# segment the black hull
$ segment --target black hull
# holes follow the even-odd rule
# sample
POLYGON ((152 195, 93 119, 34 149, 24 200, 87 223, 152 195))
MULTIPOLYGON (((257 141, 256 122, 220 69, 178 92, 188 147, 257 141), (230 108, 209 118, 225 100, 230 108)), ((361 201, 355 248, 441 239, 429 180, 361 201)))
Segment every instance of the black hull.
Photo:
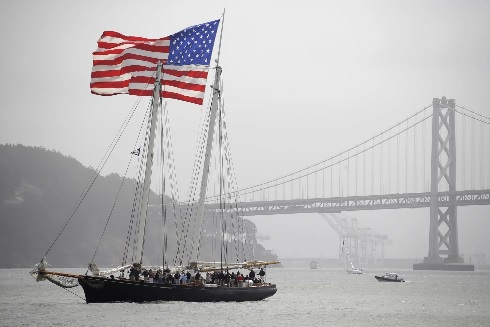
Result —
POLYGON ((402 279, 397 279, 387 278, 380 276, 375 276, 376 279, 380 282, 404 282, 404 280, 402 279))
POLYGON ((135 282, 128 280, 109 279, 100 277, 83 276, 79 279, 79 283, 82 287, 85 293, 86 303, 126 302, 178 301, 197 302, 216 302, 225 301, 229 302, 258 301, 262 300, 275 294, 277 290, 275 285, 266 285, 255 287, 213 287, 172 285, 153 283, 135 282))

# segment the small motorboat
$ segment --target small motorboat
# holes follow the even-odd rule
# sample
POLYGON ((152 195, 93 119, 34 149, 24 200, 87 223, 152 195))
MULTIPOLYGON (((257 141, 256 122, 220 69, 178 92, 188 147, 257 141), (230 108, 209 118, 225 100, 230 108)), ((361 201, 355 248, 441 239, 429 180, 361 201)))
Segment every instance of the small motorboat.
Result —
POLYGON ((380 282, 405 282, 403 278, 399 277, 396 273, 386 273, 385 275, 381 276, 375 276, 376 279, 380 282))

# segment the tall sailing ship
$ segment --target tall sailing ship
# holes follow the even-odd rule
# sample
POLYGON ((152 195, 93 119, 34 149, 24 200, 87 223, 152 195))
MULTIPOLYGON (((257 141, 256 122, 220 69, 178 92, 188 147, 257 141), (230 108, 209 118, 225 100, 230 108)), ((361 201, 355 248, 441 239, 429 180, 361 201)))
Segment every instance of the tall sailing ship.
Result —
MULTIPOLYGON (((224 176, 231 170, 229 147, 226 141, 226 125, 224 121, 224 109, 219 51, 213 68, 210 64, 215 40, 220 20, 190 27, 163 39, 146 39, 138 37, 128 37, 115 32, 104 32, 98 43, 99 47, 94 54, 94 65, 91 84, 92 93, 102 95, 125 94, 151 96, 151 105, 148 113, 145 117, 147 129, 143 146, 132 152, 130 157, 138 156, 141 171, 136 190, 122 262, 118 267, 101 270, 94 261, 99 244, 85 274, 74 274, 48 269, 46 257, 84 199, 100 173, 100 167, 57 237, 42 259, 30 273, 38 281, 47 280, 64 288, 82 286, 87 303, 116 302, 183 301, 209 302, 224 301, 256 301, 265 299, 277 293, 276 285, 264 281, 264 267, 280 262, 255 260, 250 253, 245 255, 249 233, 244 228, 245 224, 236 204, 238 200, 234 186, 230 188, 232 178, 224 176), (215 70, 211 99, 201 131, 200 154, 196 156, 193 175, 200 175, 200 179, 193 178, 190 194, 196 194, 184 203, 178 200, 166 106, 162 104, 162 98, 173 98, 202 105, 209 70, 215 70), (159 157, 163 172, 159 181, 162 185, 161 205, 159 211, 163 217, 163 245, 161 262, 151 265, 143 265, 148 214, 151 209, 149 203, 153 166, 159 157), (201 253, 203 222, 212 215, 218 221, 214 236, 220 245, 220 260, 204 262, 198 259, 206 256, 201 253), (219 191, 215 197, 206 196, 214 149, 218 154, 214 155, 218 165, 219 191), (172 256, 168 252, 169 248, 165 222, 168 216, 175 217, 176 244, 172 256), (214 208, 219 204, 219 210, 206 209, 206 203, 213 200, 214 208), (165 184, 170 184, 169 201, 165 201, 165 184), (236 255, 231 259, 228 246, 233 243, 236 255), (252 272, 242 281, 240 270, 252 272), (260 277, 254 278, 254 270, 260 270, 260 277)), ((107 153, 112 153, 114 145, 107 153)), ((111 210, 106 227, 112 214, 111 210)))

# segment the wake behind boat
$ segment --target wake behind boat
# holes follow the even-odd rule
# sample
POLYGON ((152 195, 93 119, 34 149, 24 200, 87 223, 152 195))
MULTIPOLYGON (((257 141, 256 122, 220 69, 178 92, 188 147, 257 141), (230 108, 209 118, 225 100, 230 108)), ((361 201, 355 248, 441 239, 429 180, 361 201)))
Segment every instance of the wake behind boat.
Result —
MULTIPOLYGON (((142 96, 151 95, 152 100, 146 123, 147 128, 144 145, 130 154, 140 158, 140 170, 126 242, 121 266, 101 272, 93 260, 97 254, 98 244, 86 274, 80 275, 48 270, 45 257, 38 263, 31 274, 38 281, 48 280, 56 285, 66 288, 82 286, 87 303, 169 301, 215 302, 222 301, 260 301, 273 295, 277 292, 276 285, 265 282, 265 268, 280 262, 255 260, 251 247, 250 232, 236 205, 238 200, 232 178, 223 174, 231 172, 231 157, 227 143, 223 109, 221 71, 219 64, 219 49, 216 62, 212 96, 207 117, 203 122, 200 149, 206 149, 197 154, 190 199, 183 203, 178 201, 166 107, 162 105, 162 96, 202 105, 213 47, 219 24, 217 20, 211 22, 193 26, 173 35, 160 39, 147 39, 136 37, 128 37, 115 32, 105 32, 99 40, 99 47, 94 54, 91 88, 93 94, 106 95, 125 93, 142 96), (165 172, 159 181, 162 185, 161 205, 158 209, 162 216, 163 246, 160 263, 152 266, 143 264, 153 162, 154 158, 161 161, 161 170, 165 172), (219 153, 218 167, 219 195, 211 198, 220 204, 218 212, 206 210, 207 193, 213 146, 219 153), (205 233, 215 241, 220 261, 204 262, 197 259, 205 257, 209 258, 211 254, 201 253, 201 243, 205 233), (168 215, 175 218, 176 243, 172 255, 168 246, 168 226, 166 222, 168 215), (131 72, 131 80, 114 82, 114 76, 124 73, 126 68, 131 72), (171 194, 168 202, 164 201, 165 183, 169 184, 171 194), (234 202, 227 205, 237 208, 225 214, 225 200, 234 202), (143 69, 140 62, 149 55, 154 56, 145 63, 149 66, 143 69), (209 227, 209 216, 213 216, 214 228, 209 227), (135 57, 140 61, 135 69, 128 66, 135 63, 135 57), (156 153, 155 148, 160 140, 161 153, 156 153), (147 90, 148 85, 153 86, 153 90, 147 90), (159 123, 160 136, 156 131, 159 123), (112 71, 106 69, 113 64, 112 71), (168 263, 173 256, 173 264, 168 263)), ((89 191, 90 186, 82 196, 60 233, 64 230, 89 191)), ((93 185, 100 173, 98 168, 95 177, 89 185, 93 185)), ((47 255, 57 240, 59 235, 45 254, 47 255)), ((111 210, 106 227, 112 214, 111 210)))

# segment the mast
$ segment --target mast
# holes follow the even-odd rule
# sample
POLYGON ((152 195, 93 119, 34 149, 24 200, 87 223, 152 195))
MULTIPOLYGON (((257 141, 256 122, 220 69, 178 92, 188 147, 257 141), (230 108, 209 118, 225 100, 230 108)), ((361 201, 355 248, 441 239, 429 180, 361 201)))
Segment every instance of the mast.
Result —
MULTIPOLYGON (((221 48, 221 44, 223 31, 225 10, 223 12, 222 19, 220 37, 216 62, 216 72, 213 87, 213 95, 211 107, 209 128, 208 131, 205 156, 201 181, 201 185, 198 202, 196 231, 198 231, 202 228, 202 224, 204 209, 204 203, 206 194, 208 179, 212 145, 218 107, 218 100, 221 94, 220 85, 220 78, 222 69, 219 65, 219 61, 221 48)), ((194 248, 197 242, 193 242, 193 248, 191 254, 191 262, 197 262, 199 243, 200 245, 200 239, 198 239, 196 248, 194 248)))
MULTIPOLYGON (((217 113, 218 109, 218 101, 220 94, 219 82, 222 70, 220 66, 216 66, 216 71, 215 78, 213 86, 213 95, 210 115, 210 119, 208 132, 207 139, 205 156, 204 160, 198 204, 197 215, 197 222, 196 226, 197 230, 200 230, 202 226, 203 215, 204 211, 204 203, 205 199, 208 180, 210 162, 211 156, 212 144, 216 122, 217 113)), ((197 261, 197 248, 193 249, 191 256, 191 261, 197 261)), ((201 242, 199 239, 197 243, 201 242)))
POLYGON ((156 132, 158 109, 160 102, 161 78, 162 63, 159 60, 157 67, 156 80, 155 78, 152 103, 153 101, 150 132, 147 153, 147 157, 143 190, 142 201, 139 210, 139 222, 137 231, 136 246, 134 255, 134 262, 142 263, 144 238, 146 224, 148 200, 149 200, 150 189, 152 170, 154 151, 154 144, 156 132))

